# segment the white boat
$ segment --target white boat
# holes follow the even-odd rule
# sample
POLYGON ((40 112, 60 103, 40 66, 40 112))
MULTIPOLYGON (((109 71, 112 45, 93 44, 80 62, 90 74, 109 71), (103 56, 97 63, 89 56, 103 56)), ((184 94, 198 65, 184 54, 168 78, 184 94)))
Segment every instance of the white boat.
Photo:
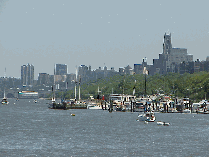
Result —
POLYGON ((200 104, 209 104, 209 101, 207 100, 203 100, 198 103, 200 104))
POLYGON ((191 113, 191 110, 189 109, 185 109, 184 108, 183 113, 191 113))
POLYGON ((146 121, 147 119, 146 115, 144 114, 139 114, 138 117, 139 119, 137 120, 142 121, 146 121))
POLYGON ((3 98, 2 100, 2 104, 8 104, 9 102, 8 103, 7 98, 3 98))
POLYGON ((55 95, 55 91, 53 89, 53 85, 52 88, 52 96, 51 103, 49 103, 48 108, 53 109, 54 107, 55 104, 56 106, 55 95))
POLYGON ((159 121, 158 120, 157 125, 161 125, 168 126, 170 125, 170 123, 162 122, 163 121, 159 121))
POLYGON ((87 107, 87 109, 98 109, 99 110, 103 108, 99 105, 93 104, 88 104, 87 107))
POLYGON ((139 121, 141 121, 154 122, 156 120, 156 116, 155 118, 154 112, 145 112, 144 114, 140 114, 138 115, 139 121))
POLYGON ((2 100, 2 104, 8 104, 9 102, 8 103, 7 99, 5 95, 5 90, 4 92, 4 98, 2 100))

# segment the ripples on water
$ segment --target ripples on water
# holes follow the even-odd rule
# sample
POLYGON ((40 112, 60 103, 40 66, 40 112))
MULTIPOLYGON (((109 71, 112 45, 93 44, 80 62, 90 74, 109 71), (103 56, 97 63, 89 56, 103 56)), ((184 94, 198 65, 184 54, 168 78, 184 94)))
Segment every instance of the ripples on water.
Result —
POLYGON ((72 156, 157 156, 209 156, 209 115, 195 114, 170 114, 156 113, 157 121, 163 121, 170 122, 171 126, 159 126, 155 123, 157 122, 146 124, 136 121, 138 113, 123 112, 115 112, 109 113, 108 111, 96 110, 53 110, 47 108, 46 100, 39 100, 37 104, 30 100, 24 100, 16 101, 12 99, 9 99, 9 105, 0 105, 0 115, 1 119, 0 124, 0 144, 0 156, 72 156), (75 116, 71 116, 71 112, 77 115, 75 116))

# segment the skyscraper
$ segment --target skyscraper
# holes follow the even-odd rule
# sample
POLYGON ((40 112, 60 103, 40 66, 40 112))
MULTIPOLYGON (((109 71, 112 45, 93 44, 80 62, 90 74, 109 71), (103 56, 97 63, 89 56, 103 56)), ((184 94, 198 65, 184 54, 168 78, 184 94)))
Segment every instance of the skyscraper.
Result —
POLYGON ((49 83, 49 74, 45 73, 39 73, 38 80, 38 84, 41 85, 45 84, 45 85, 49 83))
POLYGON ((28 64, 26 65, 21 66, 21 82, 23 86, 26 86, 31 85, 32 87, 34 80, 34 66, 31 64, 32 65, 28 64))
POLYGON ((175 72, 175 65, 177 65, 183 62, 183 61, 188 62, 192 62, 193 60, 193 55, 187 53, 187 49, 185 48, 174 48, 172 47, 171 36, 171 32, 170 34, 166 34, 165 32, 164 36, 163 51, 163 52, 160 57, 166 61, 165 65, 166 67, 165 71, 168 72, 175 72))
POLYGON ((163 42, 163 53, 161 54, 159 54, 159 59, 153 59, 153 65, 146 65, 147 69, 149 69, 149 71, 150 75, 154 75, 155 73, 162 74, 166 74, 169 72, 175 73, 177 71, 177 67, 182 63, 185 62, 185 63, 194 61, 193 60, 193 55, 188 53, 186 48, 178 48, 172 47, 172 44, 171 33, 166 34, 165 32, 163 42))
POLYGON ((172 47, 171 40, 171 32, 170 34, 166 34, 165 32, 164 37, 163 50, 163 54, 170 54, 171 52, 172 47))
POLYGON ((54 75, 66 75, 67 73, 67 65, 65 64, 55 64, 54 75))

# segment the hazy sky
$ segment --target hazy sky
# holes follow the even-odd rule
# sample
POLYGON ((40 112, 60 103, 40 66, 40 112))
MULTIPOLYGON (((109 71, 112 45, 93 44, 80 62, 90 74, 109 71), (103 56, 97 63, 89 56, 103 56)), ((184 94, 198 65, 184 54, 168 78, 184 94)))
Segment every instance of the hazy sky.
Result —
POLYGON ((152 65, 153 59, 159 59, 159 53, 162 53, 162 48, 164 33, 168 31, 172 33, 172 47, 187 48, 189 54, 193 54, 193 60, 198 59, 205 60, 209 53, 209 0, 118 0, 37 0, 0 0, 0 52, 1 56, 0 67, 0 76, 4 76, 5 66, 6 68, 6 77, 21 77, 21 66, 29 63, 34 65, 35 73, 35 79, 37 79, 39 73, 44 73, 53 74, 54 68, 54 64, 68 64, 68 73, 75 73, 76 66, 83 65, 91 65, 93 70, 106 65, 109 70, 112 66, 118 71, 120 67, 124 67, 130 65, 133 69, 133 65, 142 63, 142 58, 147 57, 147 62, 152 65))

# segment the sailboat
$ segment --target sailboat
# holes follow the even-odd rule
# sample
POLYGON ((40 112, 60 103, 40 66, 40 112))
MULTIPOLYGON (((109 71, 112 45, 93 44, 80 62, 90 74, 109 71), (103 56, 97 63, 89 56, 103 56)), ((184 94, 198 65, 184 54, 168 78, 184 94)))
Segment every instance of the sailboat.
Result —
POLYGON ((52 98, 51 102, 48 107, 49 108, 54 108, 55 104, 56 106, 55 97, 55 92, 53 90, 53 85, 52 87, 52 98))
POLYGON ((4 98, 2 100, 2 104, 8 104, 10 102, 8 102, 6 97, 5 94, 5 89, 4 91, 4 98))

